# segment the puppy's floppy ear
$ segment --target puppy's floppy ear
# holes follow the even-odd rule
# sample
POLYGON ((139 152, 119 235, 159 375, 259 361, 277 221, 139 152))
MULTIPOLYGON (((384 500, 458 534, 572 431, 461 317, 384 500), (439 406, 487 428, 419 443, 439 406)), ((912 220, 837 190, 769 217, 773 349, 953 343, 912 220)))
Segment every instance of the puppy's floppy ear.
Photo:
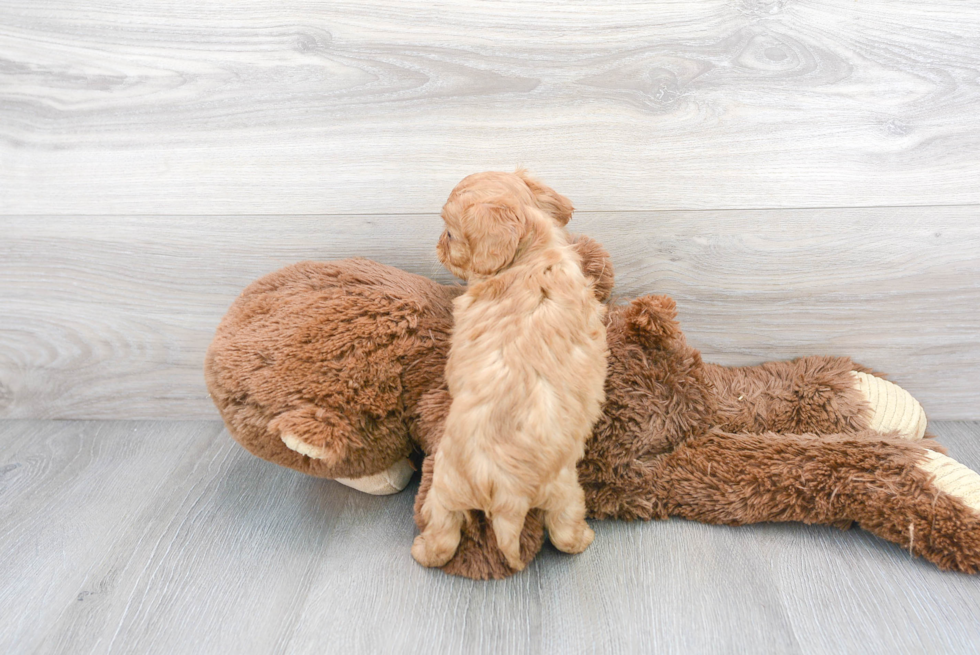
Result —
POLYGON ((471 215, 470 230, 467 236, 470 247, 470 269, 478 274, 491 275, 509 263, 516 253, 519 243, 525 232, 525 220, 517 211, 505 204, 482 203, 471 206, 468 211, 471 215))
POLYGON ((530 176, 526 170, 520 168, 514 173, 520 177, 529 188, 534 196, 538 208, 553 217, 561 226, 565 226, 570 221, 574 208, 568 198, 562 195, 530 176))

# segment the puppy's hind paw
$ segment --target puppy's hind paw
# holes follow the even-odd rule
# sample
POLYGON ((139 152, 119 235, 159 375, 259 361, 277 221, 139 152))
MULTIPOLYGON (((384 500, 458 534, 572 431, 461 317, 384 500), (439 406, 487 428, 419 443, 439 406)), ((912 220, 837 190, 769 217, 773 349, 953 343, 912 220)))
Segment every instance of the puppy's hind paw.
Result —
POLYGON ((506 553, 503 553, 509 567, 514 570, 518 572, 523 571, 526 566, 526 562, 525 562, 518 556, 516 558, 506 553))
POLYGON ((451 549, 447 547, 439 547, 433 544, 432 540, 426 539, 425 535, 420 534, 414 539, 411 554, 416 561, 423 566, 428 567, 441 567, 450 561, 455 553, 455 548, 451 549))
POLYGON ((583 521, 581 525, 570 530, 557 532, 548 535, 553 545, 560 551, 571 554, 576 554, 584 552, 594 540, 595 536, 595 532, 583 521))

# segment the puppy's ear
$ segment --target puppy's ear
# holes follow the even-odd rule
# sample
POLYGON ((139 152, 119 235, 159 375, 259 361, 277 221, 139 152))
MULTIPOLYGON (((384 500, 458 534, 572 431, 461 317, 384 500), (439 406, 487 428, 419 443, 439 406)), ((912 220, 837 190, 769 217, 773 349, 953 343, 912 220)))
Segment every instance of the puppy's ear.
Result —
POLYGON ((525 223, 522 217, 512 208, 504 204, 483 203, 474 205, 469 209, 471 216, 468 238, 470 249, 470 269, 477 274, 491 275, 509 263, 516 253, 519 242, 525 232, 525 223))
POLYGON ((516 173, 530 189, 535 198, 538 208, 554 218, 561 226, 565 226, 570 221, 574 208, 568 198, 560 194, 532 177, 523 169, 518 169, 516 173))

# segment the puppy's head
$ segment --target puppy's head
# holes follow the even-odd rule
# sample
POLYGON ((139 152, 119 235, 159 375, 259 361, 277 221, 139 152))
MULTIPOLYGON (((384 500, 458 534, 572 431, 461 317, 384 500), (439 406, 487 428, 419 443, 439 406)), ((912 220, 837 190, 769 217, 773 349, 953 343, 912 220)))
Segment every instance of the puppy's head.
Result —
POLYGON ((494 172, 480 173, 468 176, 455 187, 441 213, 446 227, 438 242, 437 251, 440 261, 457 277, 468 279, 473 275, 492 275, 512 262, 525 238, 534 234, 536 223, 549 218, 560 226, 566 225, 574 208, 567 199, 527 175, 525 171, 519 170, 514 174, 494 172))

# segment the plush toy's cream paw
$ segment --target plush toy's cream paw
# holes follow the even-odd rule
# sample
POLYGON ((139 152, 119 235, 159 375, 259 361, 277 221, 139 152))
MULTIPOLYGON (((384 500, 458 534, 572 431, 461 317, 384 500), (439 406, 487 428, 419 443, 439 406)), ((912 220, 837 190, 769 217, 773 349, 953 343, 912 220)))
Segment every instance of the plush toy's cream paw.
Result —
POLYGON ((918 401, 898 385, 866 373, 854 371, 853 375, 856 387, 862 394, 872 410, 870 429, 882 433, 897 432, 904 438, 910 440, 918 440, 923 438, 927 421, 925 413, 918 401))
POLYGON ((980 475, 964 465, 945 455, 932 451, 927 451, 925 460, 918 464, 919 468, 935 476, 933 484, 941 491, 957 498, 980 515, 980 475))
POLYGON ((415 470, 411 463, 407 458, 396 463, 388 469, 378 474, 356 478, 336 478, 335 480, 347 486, 372 495, 387 495, 399 492, 407 486, 415 470))

